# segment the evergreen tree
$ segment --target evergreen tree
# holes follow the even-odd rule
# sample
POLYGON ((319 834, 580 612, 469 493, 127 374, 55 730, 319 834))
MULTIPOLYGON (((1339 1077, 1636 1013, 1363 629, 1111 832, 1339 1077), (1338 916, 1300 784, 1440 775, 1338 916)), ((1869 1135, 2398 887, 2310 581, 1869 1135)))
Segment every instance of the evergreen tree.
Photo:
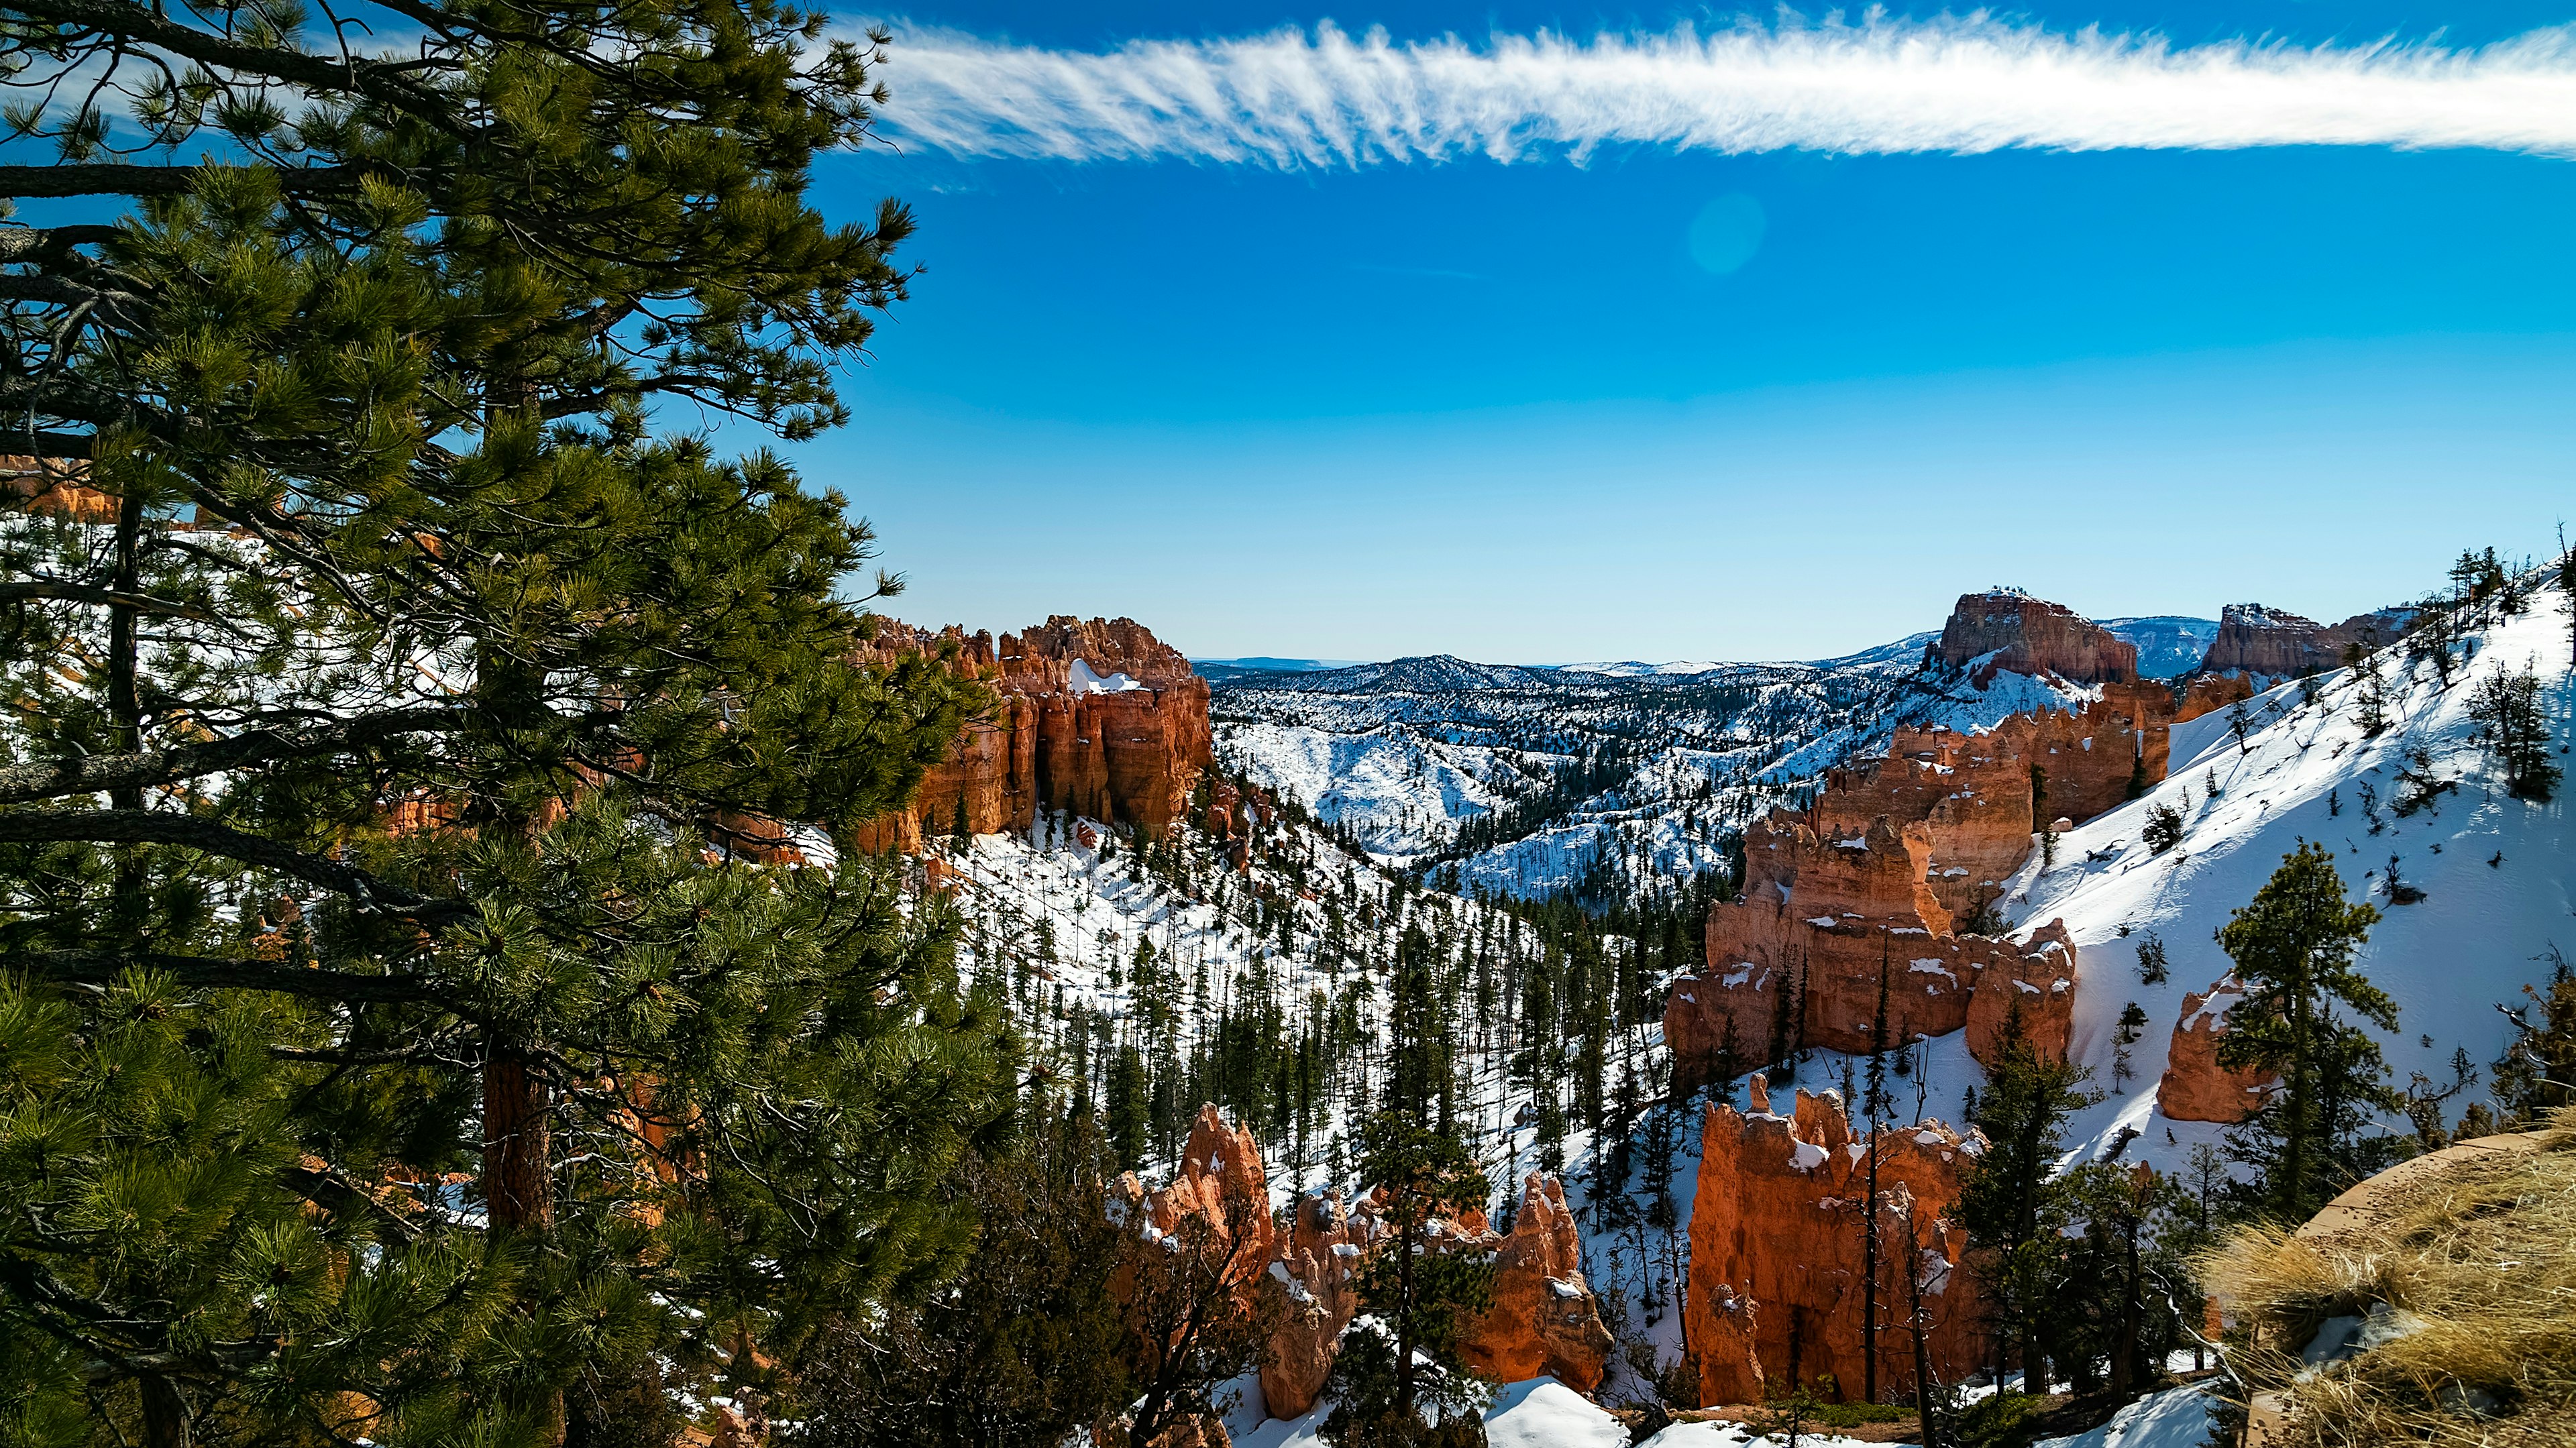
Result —
POLYGON ((2563 773, 2553 758, 2554 737, 2540 694, 2536 673, 2528 667, 2520 673, 2499 670, 2483 676, 2472 696, 2469 709, 2511 795, 2544 803, 2552 797, 2563 773))
POLYGON ((2065 1191, 2052 1177, 2069 1115, 2090 1103, 2087 1069, 2042 1054, 2030 1044, 2017 1004, 2009 1010, 1986 1090, 1976 1095, 1967 1117, 1991 1143, 1963 1180, 1958 1212, 1993 1290, 1999 1342, 2016 1351, 2032 1392, 2044 1391, 2052 1345, 2046 1340, 2056 1301, 2053 1243, 2056 1225, 2064 1211, 2065 1191))
POLYGON ((40 0, 12 8, 13 130, 57 159, 7 167, 7 196, 60 200, 72 222, 9 232, 0 388, 13 454, 43 459, 62 503, 0 519, 0 662, 16 725, 0 780, 0 1017, 45 1023, 5 1068, 13 1120, 46 1122, 51 1147, 0 1154, 0 1346, 31 1419, 160 1444, 336 1431, 384 1442, 558 1440, 584 1364, 639 1364, 711 1325, 785 1353, 822 1321, 913 1292, 957 1265, 973 1225, 926 1190, 1001 1116, 1010 1041, 957 999, 950 909, 906 910, 882 870, 776 870, 780 819, 811 823, 853 862, 859 825, 897 809, 981 697, 930 658, 868 664, 870 531, 767 454, 726 462, 698 438, 654 436, 654 403, 692 403, 798 439, 844 420, 832 376, 904 288, 902 207, 836 227, 802 199, 813 155, 867 138, 875 45, 821 44, 821 18, 755 0, 598 7, 417 3, 402 51, 355 48, 293 7, 191 9, 40 0), (467 1173, 468 1203, 424 1186, 467 1173))
POLYGON ((1477 1255, 1435 1249, 1431 1224, 1485 1198, 1488 1183, 1463 1144, 1391 1104, 1362 1125, 1361 1171, 1384 1195, 1387 1239, 1359 1276, 1363 1308, 1376 1320, 1347 1332, 1335 1368, 1335 1404, 1323 1425, 1322 1438, 1336 1448, 1478 1448, 1485 1442, 1478 1410, 1488 1390, 1458 1355, 1458 1338, 1466 1323, 1489 1303, 1493 1264, 1477 1255))
POLYGON ((2372 905, 2346 903, 2343 884, 2324 845, 2310 843, 2291 853, 2247 906, 2236 911, 2217 935, 2245 992, 2229 1010, 2217 1057, 2224 1068, 2278 1073, 2284 1086, 2231 1141, 2233 1151, 2259 1168, 2258 1200, 2267 1213, 2286 1223, 2302 1222, 2351 1181, 2361 1165, 2358 1135, 2371 1109, 2398 1105, 2384 1082, 2385 1068, 2374 1038, 2338 1013, 2346 1009, 2382 1029, 2396 1028, 2396 1004, 2353 967, 2355 953, 2380 917, 2372 905))
POLYGON ((1009 1448, 1057 1448, 1070 1437, 1105 1424, 1135 1397, 1126 1323, 1111 1280, 1135 1228, 1100 1211, 1118 1168, 1086 1118, 1041 1116, 1039 1128, 1007 1155, 975 1158, 939 1192, 952 1209, 979 1219, 976 1245, 950 1289, 882 1314, 874 1321, 836 1320, 803 1354, 796 1371, 804 1413, 795 1441, 821 1448, 898 1448, 971 1443, 1009 1448))
MULTIPOLYGON (((2576 974, 2563 953, 2553 946, 2548 953, 2551 969, 2546 988, 2525 985, 2526 1003, 2506 1012, 2514 1037, 2493 1067, 2494 1094, 2501 1117, 2496 1129, 2523 1130, 2535 1128, 2553 1110, 2576 1104, 2576 974)), ((2477 1134, 2464 1125, 2462 1135, 2477 1134)))

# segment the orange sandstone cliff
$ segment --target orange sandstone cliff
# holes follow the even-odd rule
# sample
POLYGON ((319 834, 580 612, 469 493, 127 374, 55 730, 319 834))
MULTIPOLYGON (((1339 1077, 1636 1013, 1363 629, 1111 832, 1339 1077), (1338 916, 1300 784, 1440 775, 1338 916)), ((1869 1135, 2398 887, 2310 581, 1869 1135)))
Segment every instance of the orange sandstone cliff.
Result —
MULTIPOLYGON (((1763 1076, 1755 1075, 1748 1111, 1713 1105, 1704 1117, 1702 1157, 1694 1194, 1685 1325, 1703 1404, 1757 1403, 1830 1373, 1840 1394, 1856 1397, 1867 1381, 1869 1143, 1855 1140, 1838 1095, 1797 1092, 1792 1115, 1774 1114, 1763 1076)), ((1942 1381, 1958 1381, 1989 1356, 1979 1295, 1962 1260, 1966 1234, 1949 1221, 1967 1165, 1986 1145, 1930 1120, 1880 1132, 1876 1138, 1880 1393, 1912 1391, 1913 1359, 1907 1327, 1915 1288, 1922 1292, 1928 1358, 1942 1381)))
POLYGON ((2006 587, 1961 596, 1930 654, 1954 671, 1977 663, 1980 687, 1998 671, 2033 675, 2050 672, 2077 683, 2137 683, 2137 648, 2067 608, 2006 587))
POLYGON ((915 653, 943 657, 958 673, 986 684, 997 696, 995 708, 966 725, 947 757, 927 772, 908 808, 873 822, 859 843, 866 849, 918 849, 924 836, 950 833, 961 818, 972 833, 1028 830, 1041 808, 1130 825, 1158 836, 1187 814, 1191 791, 1213 756, 1208 687, 1181 655, 1131 619, 1080 620, 1058 615, 1019 634, 967 633, 953 626, 935 633, 889 620, 881 621, 872 657, 882 663, 915 653))

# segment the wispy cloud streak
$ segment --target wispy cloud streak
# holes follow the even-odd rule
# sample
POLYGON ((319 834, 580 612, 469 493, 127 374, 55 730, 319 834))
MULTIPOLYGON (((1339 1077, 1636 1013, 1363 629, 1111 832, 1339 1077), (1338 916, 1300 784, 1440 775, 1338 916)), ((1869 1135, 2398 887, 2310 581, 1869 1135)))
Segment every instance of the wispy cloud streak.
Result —
POLYGON ((2417 43, 2301 46, 2250 41, 2176 47, 2155 36, 2053 31, 1980 14, 1931 20, 1798 21, 1575 39, 1551 33, 1399 43, 1374 30, 1357 36, 1330 25, 1215 41, 1138 41, 1107 53, 1056 51, 898 25, 888 122, 895 135, 963 156, 1122 160, 1170 157, 1288 167, 1336 167, 1481 154, 1507 160, 1588 153, 1618 143, 1738 153, 1789 148, 1854 153, 1981 152, 1999 149, 2228 148, 2301 144, 2466 147, 2576 157, 2576 27, 2552 28, 2472 50, 2417 43))

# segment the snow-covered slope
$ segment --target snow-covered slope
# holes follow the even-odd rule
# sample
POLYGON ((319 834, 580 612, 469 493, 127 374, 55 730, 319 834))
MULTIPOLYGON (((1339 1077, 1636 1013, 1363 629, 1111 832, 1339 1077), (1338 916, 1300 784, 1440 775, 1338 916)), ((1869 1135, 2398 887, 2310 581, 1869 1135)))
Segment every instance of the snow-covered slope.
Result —
MULTIPOLYGON (((2177 728, 2168 780, 2149 795, 2064 835, 2052 871, 2033 860, 2009 888, 2008 917, 2025 927, 2063 917, 2082 959, 2073 1049, 2112 1096, 2078 1122, 2089 1149, 2099 1149, 2124 1124, 2143 1133, 2131 1154, 2166 1160, 2219 1128, 2163 1120, 2153 1100, 2184 993, 2208 989, 2229 967, 2213 935, 2303 840, 2331 845, 2349 890, 2385 914, 2360 955, 2360 968, 2398 1000, 2402 1026, 2384 1045, 2400 1085, 2414 1072, 2447 1084, 2457 1049, 2483 1073, 2509 1037, 2495 1006, 2518 1000, 2522 984, 2547 977, 2549 952, 2576 948, 2576 848, 2566 789, 2549 805, 2508 797, 2468 706, 2480 679, 2499 670, 2534 669, 2563 754, 2572 704, 2566 598, 2549 587, 2518 617, 2489 620, 2465 640, 2471 655, 2444 689, 2428 659, 2409 662, 2401 646, 2381 651, 2388 725, 2374 736, 2361 729, 2363 683, 2348 669, 2317 679, 2313 703, 2296 683, 2276 687, 2249 705, 2256 726, 2240 745, 2223 713, 2177 728), (2131 1053, 2132 1077, 2114 1080, 2117 1018, 2126 1002, 2139 1002, 2151 1025, 2131 1053), (2142 839, 2149 812, 2163 805, 2181 809, 2186 825, 2178 847, 2156 856, 2142 839), (2151 934, 2166 948, 2171 978, 2153 987, 2139 981, 2136 946, 2151 934), (2388 885, 2392 859, 2404 885, 2424 892, 2418 903, 2395 904, 2388 885), (2429 783, 2440 794, 2404 814, 2399 811, 2429 783)), ((2481 1093, 2475 1088, 2449 1104, 2452 1115, 2481 1093)))

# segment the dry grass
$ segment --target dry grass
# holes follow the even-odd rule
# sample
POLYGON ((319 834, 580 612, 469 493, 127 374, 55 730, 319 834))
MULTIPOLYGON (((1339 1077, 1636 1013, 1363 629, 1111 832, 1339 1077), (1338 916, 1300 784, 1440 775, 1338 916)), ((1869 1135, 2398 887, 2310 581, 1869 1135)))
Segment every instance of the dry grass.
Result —
POLYGON ((2539 1150, 2480 1158, 2431 1175, 2402 1194, 2382 1219, 2325 1237, 2298 1237, 2271 1229, 2242 1231, 2202 1264, 2231 1317, 2253 1325, 2252 1343, 2229 1356, 2249 1392, 2280 1394, 2287 1411, 2287 1445, 2321 1448, 2413 1442, 2510 1448, 2576 1444, 2576 1109, 2555 1115, 2539 1150), (2310 1371, 2299 1356, 2326 1318, 2369 1315, 2376 1306, 2385 1322, 2410 1329, 2330 1365, 2310 1371))

